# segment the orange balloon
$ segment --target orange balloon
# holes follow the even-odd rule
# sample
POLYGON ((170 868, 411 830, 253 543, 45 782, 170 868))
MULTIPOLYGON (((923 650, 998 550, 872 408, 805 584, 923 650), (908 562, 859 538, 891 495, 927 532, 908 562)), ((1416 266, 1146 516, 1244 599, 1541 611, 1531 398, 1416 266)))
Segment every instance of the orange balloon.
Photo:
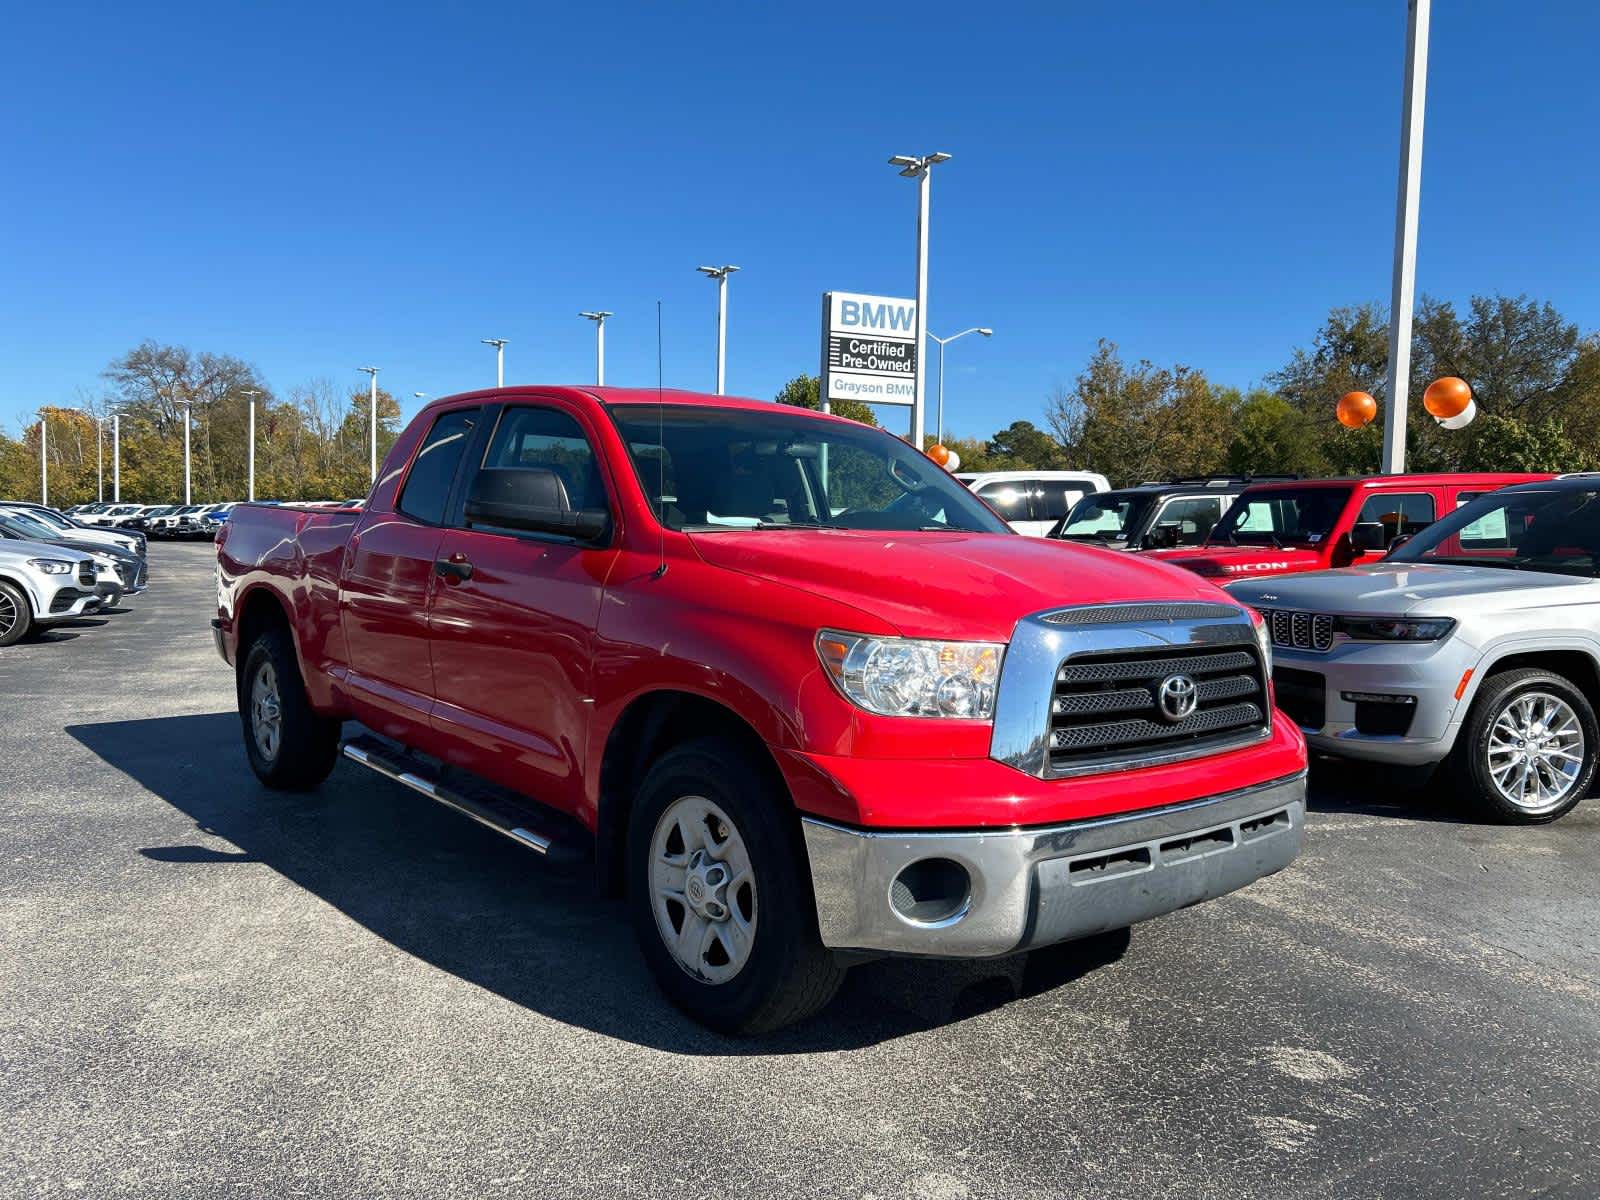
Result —
POLYGON ((1377 402, 1369 393, 1358 391, 1351 391, 1342 396, 1337 404, 1336 415, 1339 422, 1348 428, 1360 428, 1370 423, 1377 415, 1377 402))
POLYGON ((926 451, 928 457, 941 467, 945 466, 950 457, 951 453, 946 447, 938 443, 936 443, 926 451))
POLYGON ((1424 394, 1423 403, 1427 411, 1437 419, 1444 420, 1459 416, 1473 400, 1470 387, 1464 379, 1451 376, 1438 379, 1429 384, 1424 394))

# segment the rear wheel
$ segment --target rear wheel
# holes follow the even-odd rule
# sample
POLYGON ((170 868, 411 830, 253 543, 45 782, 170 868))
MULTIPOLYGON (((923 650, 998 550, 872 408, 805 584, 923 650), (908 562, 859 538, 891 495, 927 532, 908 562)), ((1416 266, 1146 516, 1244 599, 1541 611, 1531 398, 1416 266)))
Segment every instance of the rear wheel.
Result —
POLYGON ((1507 671, 1486 681, 1456 745, 1456 773, 1473 789, 1480 808, 1496 820, 1519 825, 1551 822, 1571 809, 1585 796, 1594 778, 1600 739, 1593 708, 1582 692, 1568 679, 1548 671, 1532 668, 1507 671))
POLYGON ((239 676, 239 707, 246 752, 253 771, 267 787, 285 790, 304 790, 317 786, 328 776, 336 762, 340 722, 319 716, 310 706, 288 631, 269 628, 249 644, 239 676))
POLYGON ((8 582, 0 581, 0 646, 10 645, 27 636, 33 625, 31 609, 28 598, 19 588, 8 582))
POLYGON ((836 992, 845 972, 819 940, 808 870, 788 799, 736 743, 708 737, 670 751, 649 771, 630 814, 626 848, 630 911, 640 948, 659 985, 685 1013, 713 1029, 730 1034, 758 1034, 798 1022, 823 1008, 836 992))

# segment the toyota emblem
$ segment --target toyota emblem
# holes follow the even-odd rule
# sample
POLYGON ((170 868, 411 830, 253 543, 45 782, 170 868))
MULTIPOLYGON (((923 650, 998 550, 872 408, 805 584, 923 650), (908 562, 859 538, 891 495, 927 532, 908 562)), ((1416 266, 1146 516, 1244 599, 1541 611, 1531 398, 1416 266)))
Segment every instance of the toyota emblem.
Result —
POLYGON ((1170 722, 1180 722, 1194 713, 1198 702, 1198 689, 1193 679, 1187 675, 1175 674, 1163 679, 1157 690, 1158 707, 1163 718, 1170 722))

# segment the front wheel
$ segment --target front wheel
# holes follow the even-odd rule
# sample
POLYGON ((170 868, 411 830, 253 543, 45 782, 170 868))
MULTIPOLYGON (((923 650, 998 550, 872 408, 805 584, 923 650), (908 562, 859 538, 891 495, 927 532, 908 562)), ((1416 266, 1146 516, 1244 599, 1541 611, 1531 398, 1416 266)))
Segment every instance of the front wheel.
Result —
POLYGON ((28 635, 33 623, 29 598, 18 588, 7 581, 0 581, 0 646, 8 646, 28 635))
POLYGON ((730 1034, 762 1034, 799 1021, 824 1008, 836 991, 845 973, 819 939, 808 871, 788 799, 738 745, 708 737, 669 751, 649 772, 630 812, 627 840, 627 870, 630 915, 642 953, 662 990, 686 1013, 708 1027, 730 1034))
POLYGON ((1594 778, 1600 741, 1593 707, 1583 693, 1567 678, 1541 669, 1516 669, 1489 678, 1475 702, 1456 747, 1457 773, 1473 789, 1480 808, 1497 821, 1513 824, 1538 824, 1553 821, 1574 807, 1586 794, 1594 778))

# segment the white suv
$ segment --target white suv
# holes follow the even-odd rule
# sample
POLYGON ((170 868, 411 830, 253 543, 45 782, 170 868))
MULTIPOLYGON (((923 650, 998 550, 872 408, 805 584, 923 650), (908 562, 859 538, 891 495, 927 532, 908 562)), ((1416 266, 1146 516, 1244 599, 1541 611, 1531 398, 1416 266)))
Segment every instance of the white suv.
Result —
POLYGON ((0 646, 11 645, 37 628, 83 615, 97 608, 102 601, 96 592, 96 564, 91 556, 44 543, 9 541, 0 543, 0 646))
POLYGON ((957 474, 957 478, 999 514, 1017 532, 1030 536, 1043 537, 1085 494, 1109 490, 1109 482, 1103 474, 1081 471, 1037 470, 1033 471, 999 471, 957 474))

